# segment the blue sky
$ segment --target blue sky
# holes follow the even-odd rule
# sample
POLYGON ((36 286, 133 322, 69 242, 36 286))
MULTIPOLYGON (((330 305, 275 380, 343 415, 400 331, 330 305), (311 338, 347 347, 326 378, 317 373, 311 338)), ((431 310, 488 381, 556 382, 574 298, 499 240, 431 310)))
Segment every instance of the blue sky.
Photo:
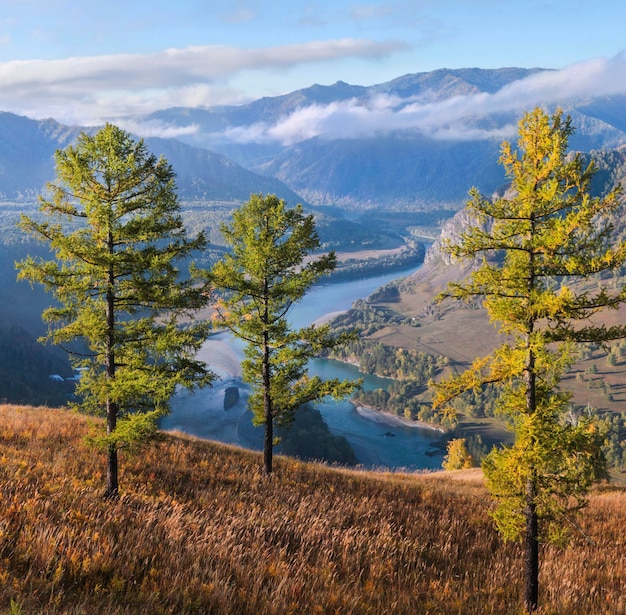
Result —
POLYGON ((207 106, 226 103, 240 103, 266 95, 276 95, 316 83, 329 84, 339 80, 362 85, 379 83, 403 74, 444 68, 517 66, 557 68, 557 83, 543 83, 542 88, 574 88, 574 92, 626 93, 626 3, 622 0, 465 0, 302 0, 167 0, 108 0, 104 2, 58 0, 0 1, 0 110, 84 125, 116 120, 170 106, 207 106))

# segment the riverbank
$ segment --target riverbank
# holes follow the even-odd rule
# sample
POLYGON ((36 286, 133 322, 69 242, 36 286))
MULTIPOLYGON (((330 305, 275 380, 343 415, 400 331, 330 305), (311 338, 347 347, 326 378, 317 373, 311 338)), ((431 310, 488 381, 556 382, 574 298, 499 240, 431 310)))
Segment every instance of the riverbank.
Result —
POLYGON ((312 324, 316 326, 320 326, 330 321, 336 317, 348 311, 347 309, 343 310, 339 310, 332 312, 330 312, 322 316, 315 320, 312 324))
MULTIPOLYGON (((262 433, 253 426, 247 404, 250 387, 241 380, 241 361, 244 357, 244 345, 225 330, 210 336, 198 356, 220 377, 212 386, 190 393, 182 390, 172 399, 172 413, 163 418, 160 425, 163 430, 176 430, 200 437, 250 448, 262 448, 262 433), (237 405, 225 412, 224 403, 226 389, 237 386, 241 397, 237 405), (261 444, 257 441, 260 434, 261 444)), ((345 437, 364 468, 404 469, 408 471, 440 469, 442 460, 439 433, 430 426, 424 426, 420 429, 416 423, 401 424, 396 417, 385 417, 377 411, 368 417, 358 413, 351 401, 326 398, 315 404, 333 434, 345 437)), ((294 328, 305 327, 318 320, 349 309, 355 300, 367 296, 393 279, 406 276, 416 270, 412 269, 382 276, 317 286, 308 293, 305 300, 295 305, 289 315, 290 325, 294 328)), ((326 359, 314 359, 309 366, 311 376, 318 376, 323 379, 355 379, 363 377, 367 389, 386 388, 389 380, 361 373, 353 366, 326 359)))
POLYGON ((422 421, 417 421, 398 416, 391 413, 382 411, 368 406, 359 405, 355 405, 356 412, 362 417, 374 422, 390 426, 401 426, 419 429, 426 429, 444 433, 443 429, 422 421))

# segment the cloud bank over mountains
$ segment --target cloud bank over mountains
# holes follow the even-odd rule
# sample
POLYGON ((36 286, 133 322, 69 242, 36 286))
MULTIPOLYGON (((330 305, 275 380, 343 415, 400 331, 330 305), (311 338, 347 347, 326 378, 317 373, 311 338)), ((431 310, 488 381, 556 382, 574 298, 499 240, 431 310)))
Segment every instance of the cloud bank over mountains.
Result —
POLYGON ((88 125, 153 111, 172 106, 209 106, 220 104, 243 102, 243 93, 228 85, 230 79, 246 71, 256 72, 284 70, 305 64, 334 61, 350 57, 373 58, 386 56, 404 48, 404 43, 348 39, 339 39, 271 47, 246 49, 226 46, 199 46, 180 49, 168 49, 154 54, 126 54, 68 58, 59 60, 19 60, 0 63, 0 80, 3 85, 0 94, 0 109, 26 115, 36 119, 51 117, 63 122, 88 125))
MULTIPOLYGON (((171 107, 206 107, 247 102, 230 81, 244 73, 262 78, 265 71, 283 71, 310 63, 331 62, 349 58, 386 58, 404 49, 405 43, 350 39, 331 40, 253 49, 225 46, 202 46, 166 50, 151 54, 126 54, 46 60, 13 61, 0 63, 0 109, 39 119, 51 117, 65 123, 86 126, 112 121, 145 136, 178 137, 199 131, 197 125, 171 126, 153 122, 141 123, 140 118, 154 111, 171 107)), ((626 57, 622 54, 609 59, 601 58, 574 64, 560 70, 546 70, 512 83, 493 93, 472 93, 441 99, 425 94, 410 99, 381 93, 364 100, 356 99, 300 107, 270 123, 263 122, 229 128, 219 134, 205 135, 209 140, 242 143, 261 143, 276 142, 289 145, 315 137, 330 139, 375 137, 388 132, 413 131, 435 139, 505 138, 515 133, 515 115, 537 105, 567 104, 568 100, 595 96, 626 95, 626 57)))
POLYGON ((326 105, 315 104, 298 109, 273 124, 259 123, 243 127, 236 127, 214 136, 227 142, 250 143, 278 142, 289 145, 315 137, 331 139, 376 137, 381 134, 409 130, 434 139, 474 140, 485 138, 506 138, 517 133, 516 121, 495 125, 485 125, 481 121, 490 116, 509 116, 540 105, 566 105, 571 99, 619 95, 626 95, 626 58, 621 55, 611 59, 597 59, 572 65, 561 70, 546 70, 509 84, 494 93, 471 93, 441 100, 429 100, 429 94, 405 99, 385 94, 376 95, 364 102, 355 98, 326 105))

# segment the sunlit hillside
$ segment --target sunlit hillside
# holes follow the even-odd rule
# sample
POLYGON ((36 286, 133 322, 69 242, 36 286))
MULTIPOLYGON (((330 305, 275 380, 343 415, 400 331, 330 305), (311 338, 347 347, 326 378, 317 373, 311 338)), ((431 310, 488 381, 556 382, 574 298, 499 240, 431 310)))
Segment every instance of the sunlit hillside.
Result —
MULTIPOLYGON (((90 420, 64 410, 0 405, 0 613, 150 613, 284 614, 288 613, 387 614, 520 614, 522 552, 514 545, 503 545, 488 517, 490 505, 479 470, 415 475, 349 471, 279 457, 273 478, 262 477, 259 454, 209 442, 168 435, 136 456, 124 455, 121 460, 121 498, 114 502, 102 501, 104 459, 84 442, 90 420)), ((595 492, 568 549, 545 548, 542 555, 540 614, 616 614, 626 612, 626 490, 605 486, 595 492)))

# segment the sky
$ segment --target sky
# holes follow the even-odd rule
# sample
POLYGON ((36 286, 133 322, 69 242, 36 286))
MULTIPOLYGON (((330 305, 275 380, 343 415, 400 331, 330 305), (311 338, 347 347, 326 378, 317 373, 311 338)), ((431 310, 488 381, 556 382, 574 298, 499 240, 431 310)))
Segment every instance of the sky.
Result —
MULTIPOLYGON (((279 95, 317 83, 328 85, 340 80, 357 85, 374 85, 405 74, 445 68, 543 67, 558 70, 492 96, 461 100, 443 110, 452 116, 489 106, 504 110, 522 100, 527 104, 568 94, 577 95, 626 93, 626 2, 622 0, 377 0, 108 0, 104 2, 57 0, 0 1, 0 109, 38 119, 51 117, 63 123, 87 126, 109 121, 137 125, 136 117, 173 106, 205 107, 243 103, 265 96, 279 95)), ((282 118, 282 125, 258 127, 259 139, 298 140, 338 125, 394 121, 400 128, 441 113, 443 109, 414 102, 378 101, 363 109, 354 104, 352 109, 315 109, 296 118, 282 118), (354 122, 337 122, 347 114, 354 122)), ((159 126, 157 131, 167 136, 168 126, 159 126)))

